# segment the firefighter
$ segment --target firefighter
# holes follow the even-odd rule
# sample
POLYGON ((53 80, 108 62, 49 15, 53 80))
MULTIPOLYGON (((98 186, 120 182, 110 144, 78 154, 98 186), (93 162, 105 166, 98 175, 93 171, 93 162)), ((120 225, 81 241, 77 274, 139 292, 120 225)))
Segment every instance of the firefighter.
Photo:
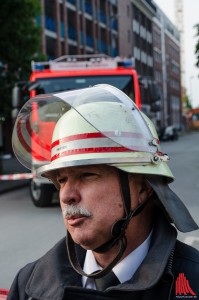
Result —
POLYGON ((37 143, 37 154, 49 159, 50 150, 50 162, 38 168, 37 174, 51 180, 59 191, 60 203, 67 232, 66 236, 41 258, 20 270, 13 283, 8 298, 9 300, 28 299, 36 300, 71 299, 124 299, 175 299, 181 295, 195 297, 199 296, 198 278, 199 274, 199 255, 197 250, 177 240, 177 229, 183 232, 188 232, 199 228, 182 202, 168 185, 174 178, 168 164, 168 155, 162 154, 156 130, 151 122, 123 92, 109 85, 98 85, 85 89, 60 93, 53 95, 42 95, 28 101, 20 113, 16 122, 13 135, 13 147, 16 155, 23 164, 31 169, 31 145, 27 134, 34 129, 32 122, 32 103, 37 103, 40 117, 48 111, 53 111, 56 123, 52 136, 51 146, 42 143, 39 132, 35 133, 35 143, 37 143))

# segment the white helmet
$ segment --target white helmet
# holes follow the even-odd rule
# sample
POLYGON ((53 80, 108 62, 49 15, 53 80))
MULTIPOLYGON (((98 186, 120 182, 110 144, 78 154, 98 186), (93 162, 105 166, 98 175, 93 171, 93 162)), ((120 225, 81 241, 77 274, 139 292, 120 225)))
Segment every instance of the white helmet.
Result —
MULTIPOLYGON (((173 180, 173 176, 167 164, 168 156, 161 153, 157 133, 152 123, 136 106, 128 96, 116 88, 109 85, 98 85, 91 88, 73 91, 59 93, 54 95, 43 95, 29 100, 24 107, 18 117, 13 136, 13 147, 16 155, 23 165, 31 169, 31 166, 34 161, 33 156, 36 151, 35 157, 40 157, 41 164, 47 160, 51 162, 38 169, 37 173, 49 178, 51 172, 62 167, 95 164, 108 164, 130 173, 151 174, 165 176, 169 181, 173 180), (54 129, 52 125, 52 121, 46 124, 48 136, 52 137, 52 143, 50 143, 39 128, 35 129, 35 119, 36 110, 40 120, 46 119, 49 115, 54 117, 54 121, 57 122, 54 129)), ((36 125, 39 126, 37 120, 36 125)))

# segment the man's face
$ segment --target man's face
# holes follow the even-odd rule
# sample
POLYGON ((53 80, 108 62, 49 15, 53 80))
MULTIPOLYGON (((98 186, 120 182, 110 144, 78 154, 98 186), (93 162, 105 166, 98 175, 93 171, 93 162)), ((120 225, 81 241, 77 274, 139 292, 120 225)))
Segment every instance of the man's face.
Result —
POLYGON ((118 172, 116 168, 104 165, 98 166, 86 166, 66 168, 59 171, 57 175, 56 179, 60 186, 60 202, 63 213, 65 213, 64 222, 74 241, 86 249, 94 249, 106 242, 111 238, 111 229, 114 222, 124 216, 124 211, 119 182, 118 172))

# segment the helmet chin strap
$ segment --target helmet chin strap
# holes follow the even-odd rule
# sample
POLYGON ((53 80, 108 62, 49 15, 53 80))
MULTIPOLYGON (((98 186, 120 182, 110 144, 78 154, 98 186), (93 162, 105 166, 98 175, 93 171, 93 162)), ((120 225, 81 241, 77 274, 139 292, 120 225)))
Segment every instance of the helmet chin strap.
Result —
POLYGON ((146 201, 139 205, 135 210, 131 211, 131 199, 129 183, 128 173, 125 172, 118 169, 122 196, 125 213, 125 217, 118 220, 113 224, 111 232, 112 237, 109 241, 98 247, 92 250, 93 251, 99 253, 104 253, 111 249, 114 246, 119 244, 119 250, 116 256, 108 266, 101 270, 97 272, 90 274, 85 273, 81 267, 78 260, 76 253, 75 244, 69 232, 67 232, 67 237, 66 241, 68 254, 70 262, 75 271, 81 275, 89 277, 94 279, 103 277, 110 272, 115 265, 116 265, 123 255, 127 245, 127 240, 125 234, 126 229, 131 219, 139 214, 144 208, 149 201, 146 201))

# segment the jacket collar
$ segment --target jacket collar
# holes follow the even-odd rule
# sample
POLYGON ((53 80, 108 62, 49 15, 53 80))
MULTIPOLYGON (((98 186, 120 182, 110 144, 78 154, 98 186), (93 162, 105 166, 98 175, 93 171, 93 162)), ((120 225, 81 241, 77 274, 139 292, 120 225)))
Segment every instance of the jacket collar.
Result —
MULTIPOLYGON (((149 251, 147 255, 140 266, 137 270, 132 278, 128 281, 118 286, 119 288, 131 291, 135 291, 144 290, 148 289, 152 287, 159 281, 161 277, 167 273, 167 267, 168 261, 172 251, 175 247, 177 233, 175 228, 169 224, 165 217, 162 215, 158 217, 154 225, 154 230, 152 238, 151 245, 149 251)), ((108 289, 113 290, 117 288, 115 287, 108 289)))
MULTIPOLYGON (((65 238, 58 243, 37 262, 28 282, 26 288, 26 293, 31 297, 37 299, 41 299, 59 300, 63 299, 64 292, 66 287, 82 287, 81 275, 77 274, 71 266, 67 254, 65 238)), ((176 237, 176 231, 174 227, 169 224, 161 214, 154 225, 154 230, 150 249, 146 257, 134 275, 129 281, 114 287, 108 288, 108 291, 120 289, 120 290, 133 291, 145 290, 153 286, 158 282, 165 271, 169 257, 173 248, 175 247, 176 237)), ((77 254, 81 265, 83 265, 86 251, 77 245, 77 254)))

